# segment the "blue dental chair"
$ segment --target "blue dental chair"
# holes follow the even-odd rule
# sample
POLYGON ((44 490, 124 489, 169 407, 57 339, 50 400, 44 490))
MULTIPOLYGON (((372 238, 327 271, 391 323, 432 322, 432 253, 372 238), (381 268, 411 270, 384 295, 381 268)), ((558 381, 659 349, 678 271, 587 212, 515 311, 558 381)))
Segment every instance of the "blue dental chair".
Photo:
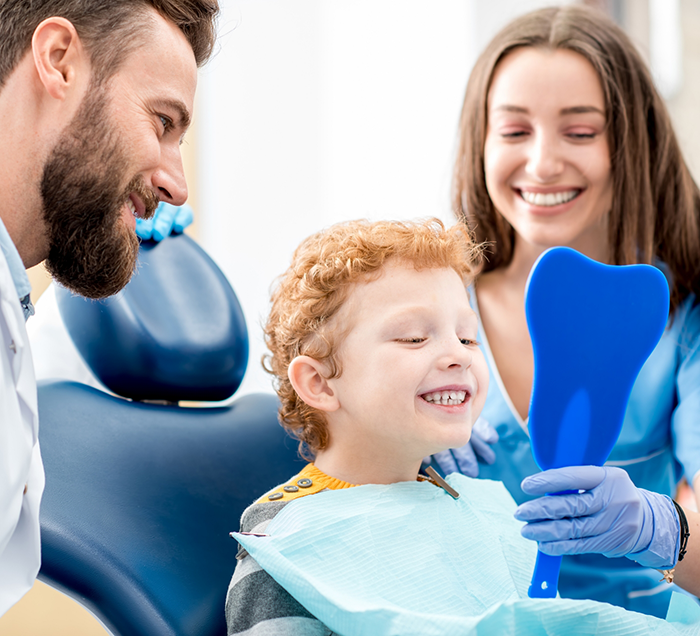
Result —
POLYGON ((255 498, 301 469, 305 463, 297 457, 297 442, 288 437, 277 421, 277 398, 271 394, 246 395, 225 406, 202 406, 200 402, 225 400, 236 391, 244 375, 248 354, 246 326, 236 296, 218 267, 189 237, 182 235, 141 246, 139 270, 130 284, 116 296, 104 301, 86 301, 60 289, 58 300, 64 323, 83 358, 113 395, 74 382, 46 381, 39 385, 40 440, 46 473, 46 488, 41 509, 42 565, 39 578, 85 605, 116 636, 222 636, 226 633, 224 611, 227 587, 235 566, 236 543, 228 533, 237 530, 241 513, 255 498), (199 403, 192 406, 177 405, 183 401, 199 403))

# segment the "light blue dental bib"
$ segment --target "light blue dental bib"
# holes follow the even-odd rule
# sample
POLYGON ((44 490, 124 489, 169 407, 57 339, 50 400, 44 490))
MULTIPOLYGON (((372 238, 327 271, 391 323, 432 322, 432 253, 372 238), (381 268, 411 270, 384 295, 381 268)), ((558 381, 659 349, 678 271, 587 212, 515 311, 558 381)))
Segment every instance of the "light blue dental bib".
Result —
POLYGON ((453 474, 446 479, 462 496, 457 500, 428 482, 407 482, 389 485, 368 485, 342 490, 323 492, 291 502, 271 521, 266 531, 269 536, 234 535, 254 559, 318 619, 341 636, 439 636, 475 634, 650 634, 700 634, 700 622, 691 607, 684 624, 667 622, 602 603, 561 599, 527 599, 527 590, 535 561, 536 544, 520 537, 521 523, 513 519, 514 502, 502 484, 453 474))

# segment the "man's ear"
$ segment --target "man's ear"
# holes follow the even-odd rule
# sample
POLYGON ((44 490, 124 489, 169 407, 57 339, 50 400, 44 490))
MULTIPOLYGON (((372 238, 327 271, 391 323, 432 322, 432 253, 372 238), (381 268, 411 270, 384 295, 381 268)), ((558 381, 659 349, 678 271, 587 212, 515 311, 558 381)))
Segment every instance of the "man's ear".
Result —
POLYGON ((89 65, 89 61, 76 30, 71 22, 61 17, 55 16, 47 19, 40 23, 34 32, 32 39, 32 54, 39 79, 51 97, 62 100, 66 99, 70 89, 76 85, 78 73, 89 65))
POLYGON ((310 406, 324 412, 331 412, 339 409, 339 402, 326 377, 327 370, 324 364, 315 359, 308 356, 297 356, 290 364, 288 370, 288 376, 291 383, 296 392, 303 401, 310 406))

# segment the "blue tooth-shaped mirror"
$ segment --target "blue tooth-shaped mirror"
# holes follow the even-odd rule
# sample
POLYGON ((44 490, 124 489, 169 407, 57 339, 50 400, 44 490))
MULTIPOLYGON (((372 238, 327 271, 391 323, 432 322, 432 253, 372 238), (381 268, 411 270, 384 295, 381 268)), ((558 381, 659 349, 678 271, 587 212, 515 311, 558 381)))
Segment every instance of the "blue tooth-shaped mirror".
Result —
MULTIPOLYGON (((525 310, 534 353, 534 374, 528 426, 534 458, 542 470, 574 465, 601 465, 605 463, 619 435, 630 393, 639 372, 661 337, 668 318, 669 290, 665 277, 657 268, 646 265, 614 266, 598 263, 569 248, 557 247, 543 253, 532 268, 526 287, 525 310)), ((539 552, 529 592, 529 597, 550 598, 556 595, 561 558, 539 552)))

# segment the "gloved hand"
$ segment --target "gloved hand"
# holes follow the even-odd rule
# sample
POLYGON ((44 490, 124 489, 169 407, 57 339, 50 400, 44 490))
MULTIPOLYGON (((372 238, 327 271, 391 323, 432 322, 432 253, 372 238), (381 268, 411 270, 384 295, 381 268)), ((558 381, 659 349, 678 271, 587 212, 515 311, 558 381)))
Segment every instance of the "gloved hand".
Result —
POLYGON ((660 569, 669 569, 675 566, 680 545, 680 525, 675 507, 670 497, 637 488, 624 470, 614 467, 576 466, 549 470, 526 478, 521 485, 524 492, 530 495, 541 495, 569 490, 585 491, 572 494, 542 497, 522 504, 515 511, 515 518, 528 522, 520 531, 524 537, 538 542, 540 551, 550 555, 597 553, 610 557, 624 556, 645 566, 660 569))
POLYGON ((136 234, 143 239, 152 239, 156 241, 160 241, 172 233, 180 233, 194 221, 194 214, 192 208, 186 204, 182 206, 174 206, 165 202, 161 202, 158 206, 153 216, 149 219, 136 218, 136 234))
POLYGON ((470 440, 467 444, 460 448, 442 451, 423 459, 424 464, 436 463, 446 476, 450 473, 459 472, 470 477, 477 477, 479 473, 477 455, 484 463, 493 464, 495 460, 495 454, 490 445, 498 441, 499 437, 495 429, 484 418, 478 418, 473 427, 470 440))

